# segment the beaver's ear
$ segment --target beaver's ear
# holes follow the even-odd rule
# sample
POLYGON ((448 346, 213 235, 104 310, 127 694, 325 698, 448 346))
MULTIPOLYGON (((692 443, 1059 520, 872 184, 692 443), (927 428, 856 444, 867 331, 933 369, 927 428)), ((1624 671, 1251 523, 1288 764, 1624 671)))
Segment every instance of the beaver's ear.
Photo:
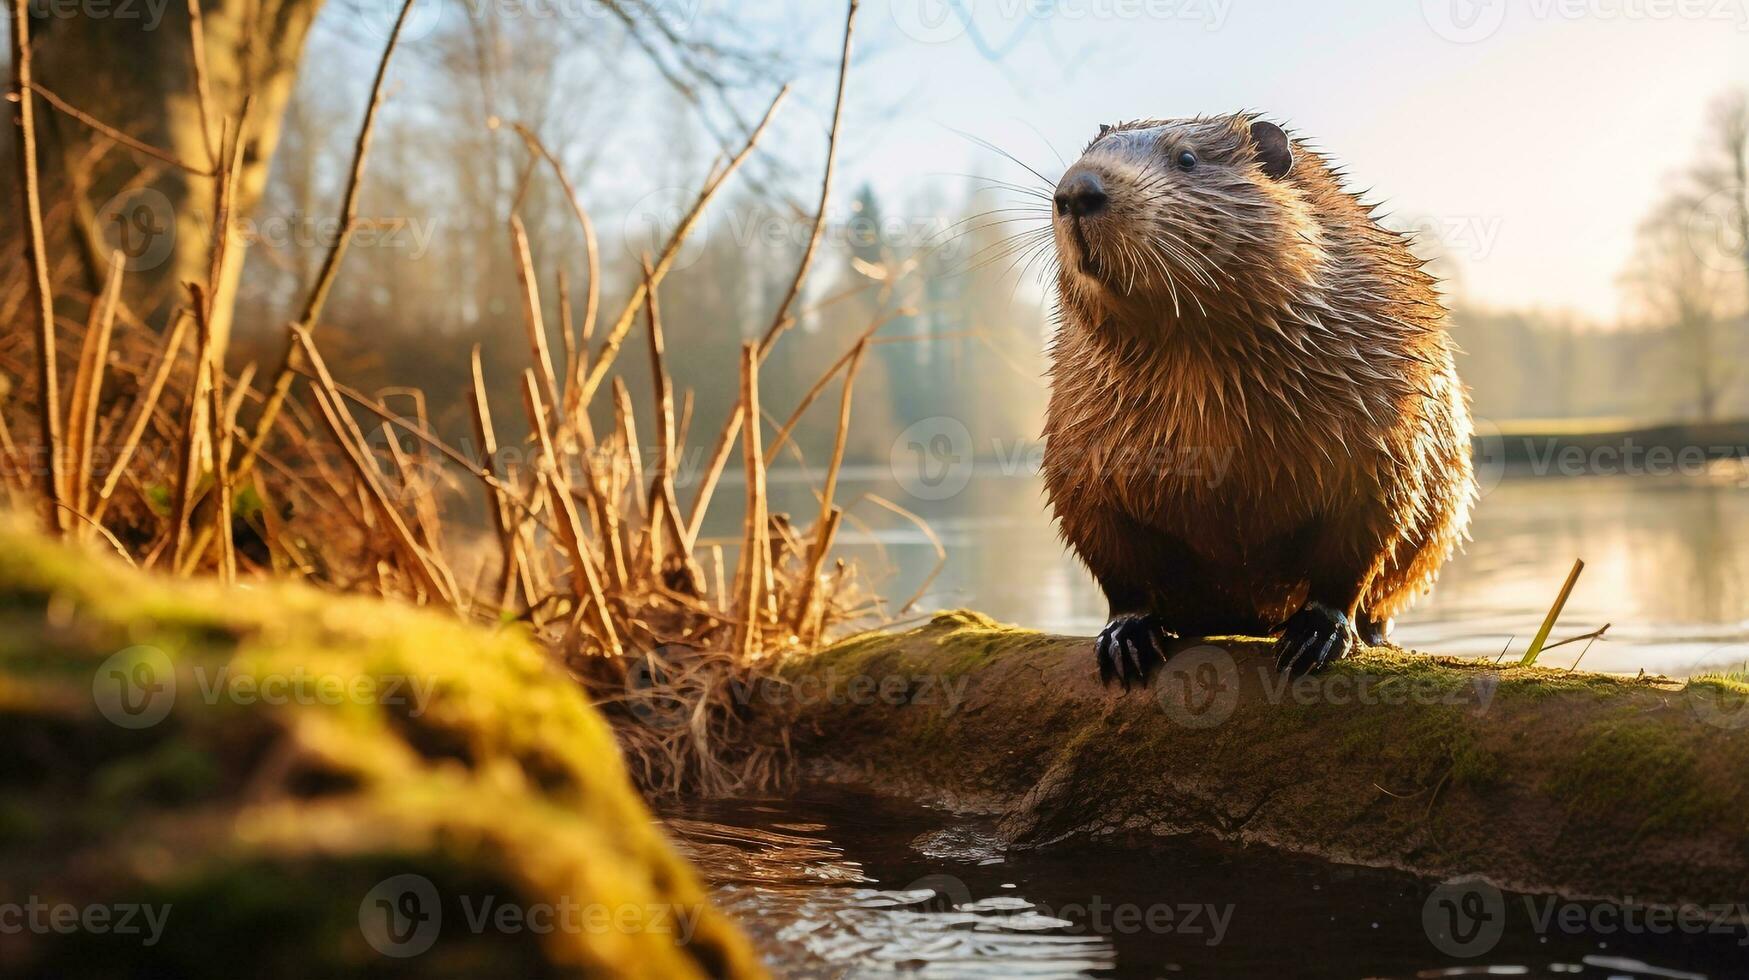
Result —
POLYGON ((1281 179, 1291 172, 1294 161, 1293 151, 1289 139, 1283 130, 1274 124, 1259 120, 1252 124, 1250 132, 1258 160, 1264 173, 1273 179, 1281 179))

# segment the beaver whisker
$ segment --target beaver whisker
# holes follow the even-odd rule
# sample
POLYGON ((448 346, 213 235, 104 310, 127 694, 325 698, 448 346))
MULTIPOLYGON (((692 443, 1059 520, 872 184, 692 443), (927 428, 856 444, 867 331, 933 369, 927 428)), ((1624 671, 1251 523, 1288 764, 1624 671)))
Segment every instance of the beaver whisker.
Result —
POLYGON ((1012 154, 987 140, 973 135, 964 131, 949 127, 951 131, 978 144, 983 147, 997 153, 1026 170, 1041 181, 1047 188, 1054 188, 1056 183, 1012 154))
POLYGON ((1039 247, 1050 248, 1054 243, 1050 228, 1046 228, 1017 234, 979 250, 967 260, 973 263, 964 272, 969 273, 986 267, 1018 253, 1024 253, 1039 247))
POLYGON ((1204 254, 1189 243, 1177 238, 1169 231, 1161 229, 1161 234, 1168 237, 1154 240, 1163 248, 1167 249, 1169 255, 1178 255, 1177 261, 1209 286, 1217 291, 1221 290, 1221 284, 1214 279, 1212 273, 1221 270, 1204 254))

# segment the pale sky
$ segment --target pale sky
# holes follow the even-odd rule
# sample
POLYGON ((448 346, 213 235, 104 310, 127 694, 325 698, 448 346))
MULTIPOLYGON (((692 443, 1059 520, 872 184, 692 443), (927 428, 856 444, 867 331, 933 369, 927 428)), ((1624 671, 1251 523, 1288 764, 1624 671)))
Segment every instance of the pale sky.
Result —
MULTIPOLYGON (((1462 289, 1485 304, 1571 309, 1613 322, 1622 295, 1616 280, 1630 253, 1634 227, 1668 178, 1696 156, 1708 101, 1731 86, 1749 86, 1749 0, 914 0, 866 0, 859 21, 859 53, 842 168, 846 189, 868 180, 889 199, 958 198, 966 182, 950 173, 973 171, 1024 181, 1025 172, 955 134, 956 129, 993 141, 1053 178, 1062 167, 1046 141, 1071 160, 1100 122, 1253 108, 1313 137, 1396 215, 1422 217, 1461 261, 1462 289)), ((803 5, 775 4, 809 49, 834 52, 842 17, 837 3, 813 0, 803 5)), ((830 94, 815 76, 800 99, 806 115, 828 108, 830 94)))

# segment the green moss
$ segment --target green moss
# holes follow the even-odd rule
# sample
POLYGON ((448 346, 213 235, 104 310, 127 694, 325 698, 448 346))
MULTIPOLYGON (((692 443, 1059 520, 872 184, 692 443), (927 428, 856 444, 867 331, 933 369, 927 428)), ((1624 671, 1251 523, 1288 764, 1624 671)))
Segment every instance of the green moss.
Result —
POLYGON ((256 584, 236 589, 155 579, 35 537, 0 520, 0 742, 0 894, 41 895, 77 905, 169 902, 172 910, 159 944, 113 934, 27 935, 11 948, 8 960, 48 976, 107 975, 122 972, 228 976, 244 961, 256 975, 478 975, 757 976, 763 973, 744 938, 709 904, 702 886, 662 839, 622 769, 612 734, 575 686, 517 629, 482 632, 441 615, 294 587, 256 584), (405 959, 383 956, 364 933, 372 888, 398 875, 416 875, 435 884, 445 924, 429 950, 405 959), (690 918, 689 929, 581 925, 542 933, 470 928, 461 903, 487 897, 524 908, 561 907, 567 902, 613 910, 667 909, 690 918))
POLYGON ((1716 791, 1704 777, 1700 761, 1691 744, 1669 725, 1641 717, 1623 717, 1589 724, 1579 735, 1579 751, 1563 757, 1563 764, 1552 779, 1551 791, 1572 809, 1610 812, 1630 802, 1644 816, 1639 825, 1639 834, 1715 821, 1729 822, 1740 806, 1734 791, 1716 791))

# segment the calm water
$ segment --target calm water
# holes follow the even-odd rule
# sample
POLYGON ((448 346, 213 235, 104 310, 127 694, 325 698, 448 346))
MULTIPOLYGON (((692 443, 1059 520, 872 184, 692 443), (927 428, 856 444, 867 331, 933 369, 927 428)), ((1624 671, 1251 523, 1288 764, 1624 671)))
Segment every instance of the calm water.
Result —
MULTIPOLYGON (((1511 642, 1514 655, 1523 653, 1577 557, 1588 564, 1553 636, 1575 636, 1611 623, 1608 639, 1583 654, 1585 668, 1630 673, 1643 670, 1681 676, 1711 669, 1741 669, 1749 659, 1749 492, 1743 473, 1732 471, 1714 477, 1507 477, 1488 490, 1476 511, 1469 547, 1447 567, 1437 588, 1397 623, 1396 642, 1430 652, 1495 658, 1511 642)), ((1014 476, 983 465, 964 490, 943 500, 921 499, 896 482, 889 467, 848 467, 837 497, 844 503, 875 492, 925 517, 946 548, 948 561, 919 604, 921 610, 969 606, 1005 621, 1057 632, 1093 634, 1104 624, 1105 602, 1089 576, 1066 552, 1048 518, 1041 481, 1022 466, 1014 476)), ((839 541, 873 570, 884 570, 882 593, 901 603, 920 586, 937 561, 933 547, 912 525, 865 500, 854 505, 839 541)), ((793 473, 772 475, 773 505, 799 515, 816 512, 809 481, 793 473)), ((1549 652, 1545 665, 1569 666, 1585 647, 1581 642, 1549 652)), ((713 514, 731 528, 740 514, 713 514)))
POLYGON ((1721 978, 1749 976, 1749 923, 1719 921, 1711 932, 1653 935, 1607 907, 1425 883, 1404 874, 1338 866, 1197 839, 1149 840, 1145 852, 1111 839, 1097 846, 1004 854, 985 823, 905 804, 830 789, 786 801, 697 803, 668 814, 670 833, 715 887, 715 900, 749 932, 779 976, 967 978, 1082 977, 1254 977, 1413 978, 1511 976, 1602 978, 1721 978), (1455 913, 1461 934, 1445 931, 1455 913))

